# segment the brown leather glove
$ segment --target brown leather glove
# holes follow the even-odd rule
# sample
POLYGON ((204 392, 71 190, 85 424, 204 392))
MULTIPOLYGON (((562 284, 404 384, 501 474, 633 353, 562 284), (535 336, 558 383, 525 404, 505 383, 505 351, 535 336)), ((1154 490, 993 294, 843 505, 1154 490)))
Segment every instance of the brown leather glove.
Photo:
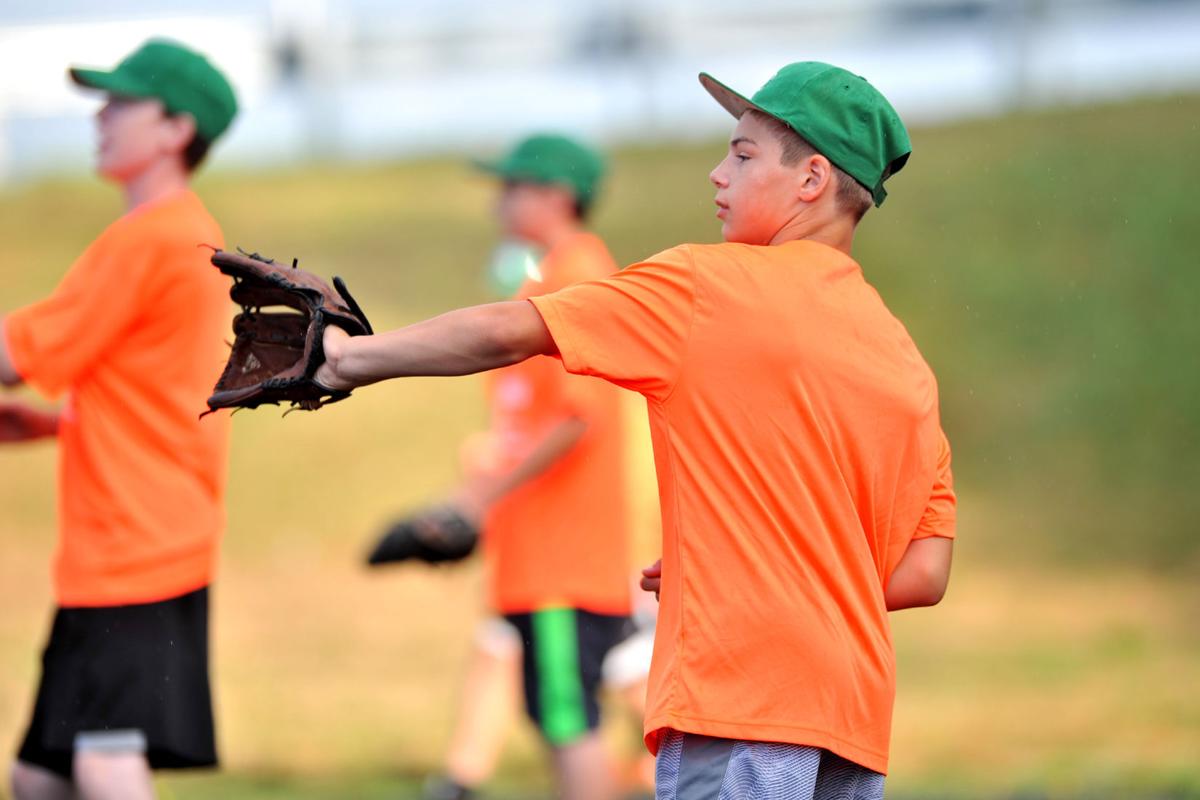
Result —
POLYGON ((289 267, 257 254, 216 250, 210 260, 220 271, 234 278, 230 296, 243 310, 232 320, 235 337, 228 362, 208 401, 209 413, 221 408, 255 408, 263 404, 290 403, 293 409, 313 410, 349 396, 350 392, 328 389, 313 378, 323 360, 323 335, 327 326, 336 325, 352 335, 371 335, 371 325, 339 277, 335 277, 333 289, 322 278, 298 268, 296 260, 289 267))

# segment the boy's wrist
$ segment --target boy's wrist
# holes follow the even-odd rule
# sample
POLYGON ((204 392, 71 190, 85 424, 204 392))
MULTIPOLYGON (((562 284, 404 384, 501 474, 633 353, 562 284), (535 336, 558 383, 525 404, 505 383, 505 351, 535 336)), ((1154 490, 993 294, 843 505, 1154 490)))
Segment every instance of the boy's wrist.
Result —
POLYGON ((351 338, 343 329, 331 325, 324 330, 322 342, 324 361, 314 375, 314 380, 326 388, 338 391, 348 391, 361 385, 346 375, 347 352, 351 347, 351 338))

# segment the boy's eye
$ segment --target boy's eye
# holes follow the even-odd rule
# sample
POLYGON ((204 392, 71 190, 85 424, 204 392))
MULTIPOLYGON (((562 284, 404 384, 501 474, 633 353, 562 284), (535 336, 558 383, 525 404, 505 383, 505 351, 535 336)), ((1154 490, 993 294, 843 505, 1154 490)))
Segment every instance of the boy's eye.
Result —
POLYGON ((738 153, 734 155, 738 160, 743 162, 749 160, 750 156, 746 154, 742 153, 738 153))

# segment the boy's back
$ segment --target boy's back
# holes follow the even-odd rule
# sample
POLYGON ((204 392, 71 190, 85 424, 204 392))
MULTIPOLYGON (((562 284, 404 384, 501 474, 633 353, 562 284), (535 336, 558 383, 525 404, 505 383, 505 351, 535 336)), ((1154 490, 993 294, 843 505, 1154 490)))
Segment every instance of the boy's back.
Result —
POLYGON ((651 745, 666 727, 728 738, 791 742, 823 747, 876 771, 885 771, 894 683, 893 660, 881 586, 920 523, 937 479, 941 442, 934 378, 900 323, 892 317, 851 258, 820 243, 797 241, 770 247, 733 244, 680 246, 601 283, 585 284, 534 300, 571 371, 597 375, 642 392, 648 397, 664 520, 663 570, 677 578, 664 585, 646 728, 651 745))

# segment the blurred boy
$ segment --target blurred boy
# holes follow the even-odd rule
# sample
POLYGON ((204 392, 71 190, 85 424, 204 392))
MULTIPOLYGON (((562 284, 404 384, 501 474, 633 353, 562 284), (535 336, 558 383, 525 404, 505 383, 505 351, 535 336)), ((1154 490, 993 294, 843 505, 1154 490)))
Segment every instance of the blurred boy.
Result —
POLYGON ((208 595, 224 514, 223 499, 228 439, 228 417, 197 418, 223 358, 220 344, 228 327, 228 282, 211 267, 201 243, 222 246, 221 230, 189 187, 191 175, 236 114, 236 99, 226 79, 201 55, 172 42, 151 40, 110 71, 74 68, 69 73, 78 85, 107 93, 98 117, 97 173, 122 187, 126 211, 81 254, 51 296, 0 319, 0 382, 10 387, 26 382, 48 395, 66 394, 60 411, 41 411, 11 400, 0 405, 0 440, 12 442, 56 434, 60 442, 59 543, 54 566, 57 611, 43 658, 42 679, 28 730, 11 774, 16 800, 83 797, 137 800, 154 796, 151 768, 207 767, 216 763, 208 671, 208 595))
MULTIPOLYGON (((517 698, 521 690, 523 645, 519 632, 501 617, 489 616, 481 621, 475 631, 451 741, 444 760, 444 773, 428 780, 425 791, 427 800, 464 800, 476 796, 476 789, 493 776, 517 706, 517 698)), ((601 667, 601 688, 619 700, 639 726, 644 716, 647 680, 650 664, 657 608, 645 608, 640 598, 635 598, 634 633, 607 652, 601 667)), ((653 787, 653 758, 641 750, 641 755, 614 759, 620 789, 636 790, 653 787)))
POLYGON ((910 151, 908 135, 890 103, 863 79, 826 63, 804 62, 786 66, 749 100, 704 74, 701 83, 738 120, 725 157, 710 174, 725 244, 679 246, 607 278, 539 297, 460 310, 397 331, 352 339, 330 328, 318 381, 339 389, 406 375, 465 374, 512 364, 534 355, 557 355, 569 372, 599 376, 645 395, 649 407, 663 515, 663 560, 648 572, 644 588, 662 591, 645 727, 646 743, 657 755, 658 797, 882 798, 894 694, 894 658, 886 611, 939 603, 948 581, 955 516, 948 445, 940 427, 935 379, 901 324, 890 314, 849 253, 862 214, 885 199, 884 180, 904 166, 910 151))
MULTIPOLYGON (((482 524, 490 587, 490 604, 521 637, 525 708, 549 746, 562 795, 567 798, 607 798, 614 794, 614 777, 598 730, 601 665, 608 651, 629 634, 631 558, 623 470, 623 438, 619 390, 603 381, 566 374, 552 358, 533 358, 488 375, 491 428, 464 446, 465 480, 450 501, 461 514, 482 524)), ((584 228, 605 169, 596 152, 565 136, 537 134, 522 141, 501 159, 477 164, 503 182, 496 212, 506 239, 545 254, 525 259, 525 276, 513 298, 520 301, 615 273, 617 266, 602 241, 584 228)), ((466 798, 489 773, 501 730, 506 663, 494 648, 480 649, 469 674, 445 781, 431 784, 430 797, 466 798)))

